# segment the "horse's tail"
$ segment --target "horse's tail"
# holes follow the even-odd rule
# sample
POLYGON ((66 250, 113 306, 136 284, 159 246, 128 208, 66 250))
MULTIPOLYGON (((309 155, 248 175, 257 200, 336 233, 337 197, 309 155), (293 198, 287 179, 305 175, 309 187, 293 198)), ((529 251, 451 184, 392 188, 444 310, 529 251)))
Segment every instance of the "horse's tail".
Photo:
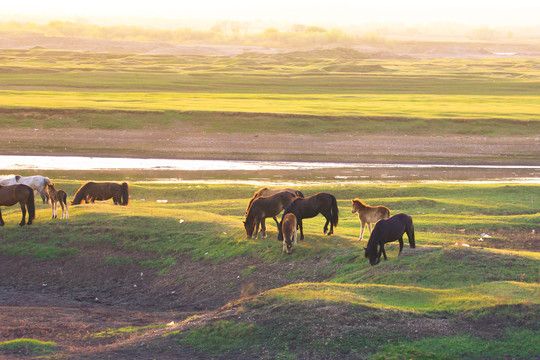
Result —
POLYGON ((411 217, 410 219, 410 225, 407 230, 407 235, 409 239, 409 243, 411 248, 415 248, 415 242, 414 225, 411 217))
POLYGON ((338 226, 339 218, 339 211, 338 209, 336 197, 333 195, 331 195, 332 199, 332 202, 331 207, 332 205, 331 212, 331 223, 332 223, 334 227, 337 227, 338 226))
POLYGON ((28 212, 28 219, 27 224, 31 224, 32 222, 35 218, 35 204, 34 193, 33 189, 29 188, 29 195, 27 199, 26 205, 28 212))
POLYGON ((59 200, 67 206, 67 193, 64 191, 62 194, 62 198, 59 200))
POLYGON ((121 186, 121 193, 122 205, 128 205, 129 201, 129 187, 127 183, 125 182, 123 182, 121 186))

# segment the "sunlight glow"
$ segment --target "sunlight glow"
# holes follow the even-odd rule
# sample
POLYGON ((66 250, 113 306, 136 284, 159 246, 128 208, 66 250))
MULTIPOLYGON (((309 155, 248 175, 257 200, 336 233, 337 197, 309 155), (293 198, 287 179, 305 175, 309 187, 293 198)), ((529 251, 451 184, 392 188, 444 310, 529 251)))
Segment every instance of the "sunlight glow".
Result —
POLYGON ((72 17, 83 17, 145 18, 218 20, 225 19, 244 21, 255 21, 259 20, 303 23, 310 24, 349 25, 378 22, 396 22, 408 24, 421 24, 439 22, 467 23, 480 26, 484 25, 506 25, 539 26, 540 2, 533 0, 516 0, 511 2, 495 0, 489 2, 476 0, 467 1, 463 0, 437 1, 415 0, 408 1, 394 0, 365 1, 349 0, 259 0, 255 1, 235 0, 224 1, 208 0, 201 0, 194 2, 173 2, 166 0, 155 0, 151 2, 116 1, 96 0, 92 2, 81 2, 68 0, 39 1, 35 0, 8 1, 2 5, 2 15, 39 15, 53 18, 72 17))

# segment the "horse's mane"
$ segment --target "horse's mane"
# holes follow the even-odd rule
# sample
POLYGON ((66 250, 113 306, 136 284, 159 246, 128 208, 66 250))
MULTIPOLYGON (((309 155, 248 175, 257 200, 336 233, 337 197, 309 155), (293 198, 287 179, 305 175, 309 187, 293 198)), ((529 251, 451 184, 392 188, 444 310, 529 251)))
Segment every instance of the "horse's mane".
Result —
POLYGON ((356 197, 353 201, 353 202, 357 202, 363 207, 368 207, 368 205, 361 200, 357 198, 356 197))

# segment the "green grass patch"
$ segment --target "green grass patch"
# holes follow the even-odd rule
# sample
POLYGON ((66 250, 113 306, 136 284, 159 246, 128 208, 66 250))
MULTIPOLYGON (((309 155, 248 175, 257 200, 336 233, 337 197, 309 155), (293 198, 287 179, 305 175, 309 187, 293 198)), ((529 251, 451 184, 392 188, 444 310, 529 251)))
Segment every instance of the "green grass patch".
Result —
POLYGON ((163 328, 167 327, 167 325, 150 325, 146 326, 138 326, 140 327, 131 326, 114 329, 109 329, 90 335, 91 337, 98 338, 106 338, 119 336, 123 336, 132 334, 135 335, 139 335, 143 332, 149 330, 163 328))
POLYGON ((183 335, 179 340, 182 344, 191 346, 201 352, 211 354, 216 356, 226 354, 229 352, 241 349, 246 350, 254 350, 257 346, 254 340, 257 338, 259 329, 255 324, 250 324, 239 322, 226 321, 224 320, 215 322, 210 325, 194 329, 183 335))
POLYGON ((415 311, 423 313, 440 312, 457 312, 503 305, 522 304, 539 304, 538 295, 540 291, 538 284, 532 284, 509 282, 491 282, 465 288, 449 289, 432 289, 409 286, 397 286, 364 284, 360 285, 321 283, 301 283, 267 291, 259 300, 263 303, 277 300, 291 302, 315 302, 319 301, 335 303, 351 304, 357 306, 365 306, 406 311, 415 311))
MULTIPOLYGON (((540 283, 540 261, 517 255, 494 253, 490 251, 456 246, 443 248, 427 249, 424 253, 422 249, 410 250, 420 252, 416 255, 407 256, 381 262, 377 267, 357 264, 368 262, 363 257, 363 253, 358 253, 358 259, 349 256, 337 257, 334 262, 342 264, 339 273, 333 278, 331 282, 357 284, 368 283, 375 284, 430 287, 439 288, 453 288, 477 285, 491 281, 518 281, 532 283, 540 283), (438 264, 434 268, 432 264, 438 264)), ((396 252, 395 247, 391 251, 396 252)))
POLYGON ((21 339, 0 342, 0 352, 9 353, 21 354, 26 355, 40 355, 49 354, 57 350, 57 345, 53 342, 43 341, 32 339, 21 338, 21 339))
POLYGON ((389 345, 373 356, 371 360, 394 359, 454 359, 484 359, 488 358, 497 359, 507 358, 518 359, 532 359, 537 357, 540 352, 540 333, 534 330, 515 328, 507 328, 505 334, 501 338, 491 339, 486 339, 469 334, 463 334, 451 337, 439 337, 423 339, 418 341, 396 345, 389 345))

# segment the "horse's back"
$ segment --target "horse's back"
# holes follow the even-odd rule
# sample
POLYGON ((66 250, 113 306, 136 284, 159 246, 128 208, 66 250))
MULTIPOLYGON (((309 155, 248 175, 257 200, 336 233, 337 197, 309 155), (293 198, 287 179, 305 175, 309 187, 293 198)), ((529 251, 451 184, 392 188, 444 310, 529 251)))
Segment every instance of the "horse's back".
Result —
POLYGON ((5 185, 0 186, 0 205, 7 206, 12 206, 20 201, 24 202, 28 200, 32 197, 33 199, 33 189, 25 184, 15 184, 13 185, 5 185))
POLYGON ((402 213, 393 216, 387 219, 382 219, 377 222, 373 231, 373 235, 385 238, 386 241, 393 241, 401 237, 406 230, 412 223, 412 219, 409 215, 402 213))
POLYGON ((248 210, 248 214, 257 215, 276 216, 292 202, 295 197, 294 195, 290 193, 285 191, 281 191, 272 195, 266 196, 262 196, 254 200, 249 209, 248 210))

